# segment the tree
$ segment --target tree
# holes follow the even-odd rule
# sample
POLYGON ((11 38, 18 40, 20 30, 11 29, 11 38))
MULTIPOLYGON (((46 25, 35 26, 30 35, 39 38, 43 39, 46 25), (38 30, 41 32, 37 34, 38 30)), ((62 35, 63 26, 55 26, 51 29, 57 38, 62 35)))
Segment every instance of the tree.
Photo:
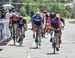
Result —
POLYGON ((20 9, 20 14, 23 16, 27 16, 25 6, 22 6, 20 9))

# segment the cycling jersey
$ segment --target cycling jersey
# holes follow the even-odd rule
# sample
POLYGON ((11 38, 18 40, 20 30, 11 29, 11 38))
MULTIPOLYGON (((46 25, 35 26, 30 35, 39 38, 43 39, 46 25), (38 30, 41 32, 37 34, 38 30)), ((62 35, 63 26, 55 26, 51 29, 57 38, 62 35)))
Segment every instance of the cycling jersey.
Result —
POLYGON ((12 22, 12 24, 18 23, 19 19, 19 16, 11 16, 10 18, 10 22, 12 22))
POLYGON ((55 19, 51 20, 51 26, 55 28, 59 28, 59 23, 57 18, 53 18, 55 19))
POLYGON ((41 26, 41 24, 43 21, 43 19, 41 15, 40 14, 39 19, 38 17, 37 19, 35 14, 32 18, 32 24, 35 24, 37 26, 41 26))
POLYGON ((25 23, 26 25, 26 20, 24 19, 20 19, 22 20, 19 20, 18 24, 19 26, 18 27, 20 28, 24 26, 25 23))
POLYGON ((47 23, 49 23, 47 25, 50 30, 52 27, 53 27, 57 29, 58 28, 62 29, 60 28, 62 28, 60 18, 56 17, 53 21, 49 16, 48 19, 47 23))

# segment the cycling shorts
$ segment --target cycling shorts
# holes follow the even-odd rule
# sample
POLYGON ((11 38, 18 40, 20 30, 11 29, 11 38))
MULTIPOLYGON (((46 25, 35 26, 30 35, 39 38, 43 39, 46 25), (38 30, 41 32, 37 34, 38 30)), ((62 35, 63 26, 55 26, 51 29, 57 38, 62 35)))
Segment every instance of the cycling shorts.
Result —
POLYGON ((17 24, 18 24, 18 21, 12 21, 12 25, 17 24))
POLYGON ((24 25, 25 24, 18 24, 18 28, 22 28, 24 25))
POLYGON ((32 29, 36 31, 37 30, 37 26, 39 30, 43 30, 43 27, 42 26, 38 26, 34 25, 33 24, 32 29))

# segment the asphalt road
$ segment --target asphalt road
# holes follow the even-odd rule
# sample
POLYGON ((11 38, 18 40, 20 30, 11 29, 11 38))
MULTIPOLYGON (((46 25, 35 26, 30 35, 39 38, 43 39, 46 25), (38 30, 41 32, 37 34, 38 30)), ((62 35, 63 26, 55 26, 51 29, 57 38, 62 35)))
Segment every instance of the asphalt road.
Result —
MULTIPOLYGON (((13 46, 13 41, 12 40, 5 46, 0 46, 1 49, 3 49, 0 53, 0 58, 75 58, 75 24, 69 24, 67 20, 66 23, 66 25, 64 31, 63 29, 62 38, 62 43, 60 49, 60 51, 58 52, 55 53, 57 54, 53 54, 53 49, 50 42, 49 43, 50 35, 46 35, 46 38, 42 38, 42 46, 38 49, 33 49, 34 46, 35 48, 35 43, 33 37, 32 36, 33 32, 30 30, 26 31, 26 38, 25 38, 23 43, 23 47, 18 47, 18 42, 17 44, 16 42, 17 46, 13 46)), ((30 25, 28 25, 29 27, 30 29, 30 25)))

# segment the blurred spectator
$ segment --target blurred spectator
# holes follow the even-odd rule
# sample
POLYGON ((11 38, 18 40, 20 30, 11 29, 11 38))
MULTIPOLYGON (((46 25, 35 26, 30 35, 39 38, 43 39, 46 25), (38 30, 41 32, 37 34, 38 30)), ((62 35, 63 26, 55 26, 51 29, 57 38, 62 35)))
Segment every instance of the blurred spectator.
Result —
POLYGON ((5 19, 9 20, 12 15, 13 11, 12 13, 12 9, 9 9, 9 12, 6 13, 5 19))
POLYGON ((0 19, 5 19, 5 15, 6 13, 4 9, 2 8, 4 7, 0 7, 0 19))

